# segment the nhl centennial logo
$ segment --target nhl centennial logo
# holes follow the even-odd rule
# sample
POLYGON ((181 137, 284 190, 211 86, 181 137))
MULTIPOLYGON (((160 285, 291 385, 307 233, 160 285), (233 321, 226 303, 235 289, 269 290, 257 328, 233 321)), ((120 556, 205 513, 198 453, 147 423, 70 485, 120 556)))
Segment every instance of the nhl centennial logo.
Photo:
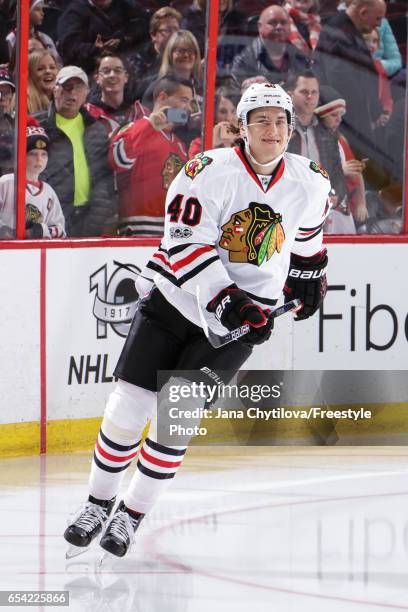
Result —
POLYGON ((126 337, 134 314, 136 309, 139 296, 135 287, 135 280, 140 271, 138 267, 132 264, 125 264, 127 269, 118 262, 114 262, 116 267, 112 274, 108 277, 108 265, 106 264, 94 272, 90 277, 90 282, 89 289, 91 293, 96 291, 93 308, 93 313, 97 321, 97 339, 107 338, 108 325, 110 325, 114 332, 122 337, 126 337), (134 269, 135 276, 133 276, 129 269, 134 269))

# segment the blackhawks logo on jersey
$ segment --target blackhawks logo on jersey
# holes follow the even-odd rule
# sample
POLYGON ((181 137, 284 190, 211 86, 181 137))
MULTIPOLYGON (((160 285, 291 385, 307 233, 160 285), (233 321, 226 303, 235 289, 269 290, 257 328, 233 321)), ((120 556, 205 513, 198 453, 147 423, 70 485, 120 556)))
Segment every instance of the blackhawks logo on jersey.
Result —
POLYGON ((27 202, 26 207, 26 223, 42 223, 43 221, 43 216, 41 212, 36 205, 27 202))
POLYGON ((244 262, 259 266, 270 259, 276 250, 280 254, 285 238, 285 234, 282 225, 282 215, 273 211, 268 205, 251 202, 248 208, 234 213, 228 222, 222 226, 222 234, 219 245, 229 251, 229 261, 240 263, 244 262))
POLYGON ((329 179, 329 175, 327 171, 319 164, 314 161, 311 161, 309 166, 311 170, 315 172, 316 173, 320 173, 324 178, 329 179))
POLYGON ((192 160, 188 161, 185 167, 185 172, 188 177, 192 180, 201 172, 205 169, 205 167, 212 163, 213 159, 203 153, 199 153, 192 160))

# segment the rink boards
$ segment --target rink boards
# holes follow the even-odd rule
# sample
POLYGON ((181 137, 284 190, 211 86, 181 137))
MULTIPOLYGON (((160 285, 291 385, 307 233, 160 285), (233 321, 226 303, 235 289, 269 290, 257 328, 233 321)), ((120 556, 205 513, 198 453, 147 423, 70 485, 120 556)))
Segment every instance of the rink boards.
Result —
MULTIPOLYGON (((114 383, 113 370, 129 326, 128 320, 134 309, 137 296, 133 286, 134 275, 119 265, 124 263, 138 271, 155 247, 114 246, 83 248, 0 249, 1 273, 0 283, 2 299, 0 325, 2 348, 0 359, 0 393, 2 408, 0 412, 0 439, 4 454, 20 452, 38 452, 41 444, 44 451, 46 437, 48 450, 61 450, 69 443, 72 449, 87 447, 94 436, 108 395, 114 383)), ((246 365, 246 369, 347 370, 405 370, 408 362, 408 280, 402 265, 406 257, 406 244, 328 244, 330 260, 328 272, 329 290, 322 312, 306 322, 294 322, 290 315, 281 318, 270 341, 256 350, 246 365)), ((406 399, 391 389, 389 401, 401 410, 406 399)))

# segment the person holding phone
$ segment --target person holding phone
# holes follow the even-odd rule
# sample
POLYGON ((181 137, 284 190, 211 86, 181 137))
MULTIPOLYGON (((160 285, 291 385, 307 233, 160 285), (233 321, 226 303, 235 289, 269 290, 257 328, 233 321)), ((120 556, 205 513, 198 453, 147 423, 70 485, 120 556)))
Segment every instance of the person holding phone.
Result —
POLYGON ((168 188, 187 160, 187 151, 185 145, 174 133, 174 128, 187 124, 193 93, 191 82, 168 75, 158 81, 153 91, 154 105, 151 114, 137 120, 121 129, 115 137, 110 148, 110 159, 112 168, 118 173, 119 211, 119 219, 118 234, 128 236, 162 236, 164 229, 165 200, 168 188))

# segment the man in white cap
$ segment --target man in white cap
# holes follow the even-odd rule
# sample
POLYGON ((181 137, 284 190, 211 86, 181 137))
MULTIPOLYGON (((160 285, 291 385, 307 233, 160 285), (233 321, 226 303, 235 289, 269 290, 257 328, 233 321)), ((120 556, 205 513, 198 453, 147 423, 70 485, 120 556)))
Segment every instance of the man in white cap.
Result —
POLYGON ((66 220, 68 236, 97 236, 105 233, 116 220, 117 208, 114 194, 113 177, 108 164, 108 137, 104 126, 89 115, 84 107, 89 91, 88 77, 82 69, 76 66, 66 66, 58 72, 54 93, 54 101, 49 110, 37 116, 50 138, 50 161, 42 177, 54 188, 60 199, 66 220))
POLYGON ((296 318, 306 319, 317 311, 325 295, 327 254, 322 245, 322 228, 329 210, 328 195, 331 187, 327 174, 313 161, 285 151, 295 123, 291 99, 279 85, 252 84, 243 95, 237 109, 242 139, 241 145, 235 148, 217 149, 200 154, 186 163, 168 189, 164 238, 158 251, 150 260, 138 285, 139 294, 146 295, 137 310, 115 372, 119 382, 109 399, 95 449, 91 472, 88 501, 65 531, 64 537, 72 545, 85 549, 104 530, 100 546, 115 556, 125 556, 142 519, 175 475, 183 460, 186 449, 176 438, 170 446, 150 430, 141 448, 135 473, 112 519, 108 522, 123 475, 138 452, 144 425, 156 413, 157 371, 194 370, 207 382, 205 371, 217 376, 220 370, 236 372, 250 356, 254 346, 270 340, 274 318, 267 315, 283 293, 286 302, 298 297, 303 302, 296 318), (223 334, 245 324, 249 326, 248 333, 218 348, 212 347, 204 333, 197 303, 197 286, 208 324, 215 333, 223 334))

